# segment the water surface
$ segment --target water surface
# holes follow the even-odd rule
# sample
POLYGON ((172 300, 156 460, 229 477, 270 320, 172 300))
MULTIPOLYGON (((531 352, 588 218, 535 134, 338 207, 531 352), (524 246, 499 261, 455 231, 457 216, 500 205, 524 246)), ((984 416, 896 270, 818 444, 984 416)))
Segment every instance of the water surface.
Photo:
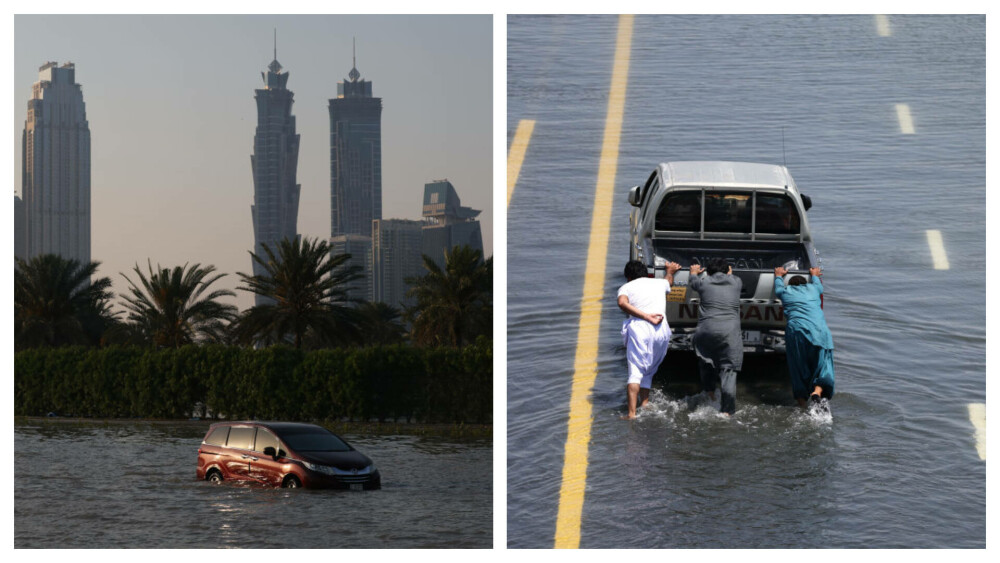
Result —
POLYGON ((374 460, 382 475, 383 490, 365 492, 275 489, 231 484, 213 485, 195 478, 197 450, 209 423, 71 422, 26 421, 15 425, 14 543, 17 548, 422 548, 492 548, 492 448, 489 440, 462 441, 412 436, 360 436, 344 434, 345 439, 374 460))
MULTIPOLYGON (((985 546, 985 463, 978 456, 967 404, 985 402, 985 197, 985 18, 981 16, 890 16, 891 37, 880 37, 873 16, 636 16, 610 236, 587 485, 581 529, 581 547, 882 547, 981 548, 985 546), (628 255, 627 188, 644 182, 657 163, 670 160, 737 160, 787 164, 801 191, 814 199, 808 218, 825 267, 826 317, 834 336, 837 386, 832 421, 817 421, 796 410, 786 383, 764 364, 741 375, 736 418, 720 419, 685 386, 669 385, 666 372, 657 377, 654 405, 634 423, 621 422, 626 370, 619 332, 622 316, 613 302, 628 255), (925 233, 940 229, 952 269, 935 271, 925 233), (908 104, 916 132, 902 135, 895 104, 908 104)), ((508 20, 508 143, 521 119, 537 120, 508 214, 508 546, 552 547, 555 529, 579 314, 617 24, 614 16, 511 16, 508 20)))

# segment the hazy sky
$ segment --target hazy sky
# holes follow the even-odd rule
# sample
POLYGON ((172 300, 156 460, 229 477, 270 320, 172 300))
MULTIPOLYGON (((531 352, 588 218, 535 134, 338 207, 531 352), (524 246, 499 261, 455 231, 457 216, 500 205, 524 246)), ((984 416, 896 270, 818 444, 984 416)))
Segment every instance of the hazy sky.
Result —
MULTIPOLYGON (((145 272, 147 258, 168 268, 187 263, 211 264, 228 275, 216 285, 236 289, 239 272, 249 273, 253 234, 250 214, 253 186, 250 164, 256 121, 254 90, 262 87, 261 73, 274 57, 273 30, 277 27, 277 59, 288 73, 300 143, 298 179, 301 188, 297 231, 306 237, 330 237, 329 102, 352 67, 352 36, 357 39, 357 68, 383 102, 382 125, 383 218, 420 218, 424 182, 446 178, 455 186, 463 205, 479 209, 486 255, 493 254, 492 165, 492 20, 490 16, 332 16, 328 15, 88 16, 15 16, 14 21, 14 184, 17 195, 21 187, 21 139, 28 101, 40 66, 49 61, 76 63, 76 80, 82 87, 91 134, 92 259, 100 262, 99 275, 111 277, 117 294, 128 287, 120 271, 135 279, 132 269, 137 262, 145 272)), ((242 310, 252 305, 253 295, 238 290, 235 302, 242 310)))

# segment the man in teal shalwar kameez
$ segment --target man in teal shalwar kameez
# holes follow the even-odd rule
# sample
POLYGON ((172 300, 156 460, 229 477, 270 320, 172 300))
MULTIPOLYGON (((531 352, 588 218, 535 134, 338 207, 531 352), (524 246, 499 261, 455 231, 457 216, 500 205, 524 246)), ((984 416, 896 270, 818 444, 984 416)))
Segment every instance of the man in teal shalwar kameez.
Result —
POLYGON ((794 276, 786 287, 782 278, 788 272, 779 266, 775 271, 775 294, 782 302, 787 323, 785 334, 786 354, 794 396, 800 406, 805 407, 808 400, 814 402, 832 398, 834 390, 833 341, 821 306, 822 284, 819 277, 821 273, 819 268, 810 268, 811 283, 806 283, 804 276, 794 276))

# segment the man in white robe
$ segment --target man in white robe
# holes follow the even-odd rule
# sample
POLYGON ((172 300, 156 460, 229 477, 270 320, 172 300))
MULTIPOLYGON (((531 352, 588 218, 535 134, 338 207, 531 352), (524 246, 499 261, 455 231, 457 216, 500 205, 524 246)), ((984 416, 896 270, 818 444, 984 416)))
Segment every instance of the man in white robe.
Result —
POLYGON ((620 309, 630 316, 623 322, 622 331, 628 365, 627 399, 628 411, 627 419, 636 419, 636 409, 647 405, 653 377, 666 355, 671 335, 670 327, 665 319, 666 305, 666 296, 670 291, 674 273, 680 269, 680 265, 673 262, 667 263, 665 279, 648 278, 646 266, 639 261, 633 260, 625 265, 626 282, 618 291, 617 302, 620 309))

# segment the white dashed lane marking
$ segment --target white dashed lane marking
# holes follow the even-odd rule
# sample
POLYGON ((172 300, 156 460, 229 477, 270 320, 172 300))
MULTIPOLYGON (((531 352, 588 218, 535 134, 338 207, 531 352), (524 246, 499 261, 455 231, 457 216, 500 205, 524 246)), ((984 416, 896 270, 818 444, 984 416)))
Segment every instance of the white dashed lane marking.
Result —
POLYGON ((940 230, 927 230, 927 238, 934 264, 934 269, 939 270, 947 270, 951 268, 944 248, 942 236, 940 230))
POLYGON ((895 104, 898 119, 900 124, 900 130, 902 134, 914 134, 915 130, 909 106, 904 103, 895 104))
POLYGON ((969 417, 972 424, 975 429, 976 448, 980 458, 984 461, 986 460, 986 413, 985 404, 981 403, 968 404, 969 417))
POLYGON ((877 31, 879 36, 884 37, 891 36, 891 30, 888 16, 884 15, 875 15, 875 20, 877 31))

